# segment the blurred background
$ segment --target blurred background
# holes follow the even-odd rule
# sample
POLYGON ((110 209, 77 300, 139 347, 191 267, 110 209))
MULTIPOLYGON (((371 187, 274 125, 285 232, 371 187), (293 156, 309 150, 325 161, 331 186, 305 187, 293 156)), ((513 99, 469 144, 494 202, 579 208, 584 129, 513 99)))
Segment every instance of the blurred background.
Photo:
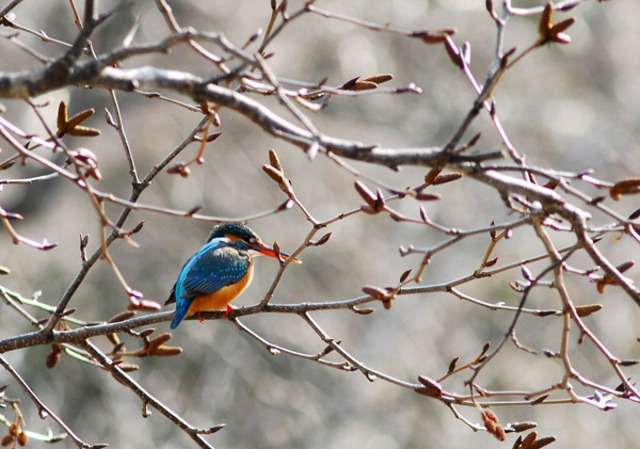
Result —
MULTIPOLYGON (((171 342, 186 350, 180 357, 139 359, 140 370, 132 375, 152 394, 197 427, 226 423, 226 428, 208 439, 218 448, 327 448, 402 449, 442 447, 511 447, 513 434, 502 444, 486 433, 474 433, 439 403, 381 381, 371 382, 359 373, 347 373, 283 355, 274 356, 227 321, 187 322, 178 327, 171 342)), ((578 18, 568 31, 572 44, 539 48, 506 73, 495 94, 498 114, 511 140, 530 165, 573 171, 593 170, 606 181, 637 175, 639 169, 640 77, 640 2, 583 1, 576 9, 556 16, 578 18)), ((443 47, 309 14, 289 24, 271 46, 269 63, 278 77, 339 85, 354 77, 392 72, 397 88, 414 82, 424 93, 333 98, 329 106, 311 119, 327 135, 393 147, 444 145, 460 125, 475 96, 468 81, 450 61, 443 47)), ((277 207, 286 197, 260 169, 275 148, 299 198, 318 220, 327 220, 363 204, 353 187, 354 177, 320 155, 312 162, 298 149, 274 139, 232 111, 222 110, 222 136, 207 148, 204 165, 194 166, 188 178, 162 173, 139 201, 185 211, 202 204, 202 213, 234 219, 277 207)), ((420 373, 436 379, 445 373, 452 357, 471 362, 487 341, 498 343, 511 323, 513 314, 489 311, 441 293, 400 297, 389 312, 375 304, 376 312, 363 317, 346 311, 314 313, 319 324, 364 364, 403 380, 414 381, 420 373)), ((420 256, 400 257, 399 246, 429 247, 447 237, 423 226, 397 223, 385 216, 355 215, 326 228, 333 235, 327 244, 302 253, 303 264, 289 267, 275 293, 274 303, 291 303, 341 300, 359 296, 364 285, 393 285, 405 270, 419 267, 420 256)), ((55 305, 80 268, 79 235, 90 234, 90 252, 99 244, 99 223, 87 196, 62 178, 26 186, 4 186, 0 194, 2 208, 25 216, 15 227, 22 235, 59 244, 48 253, 13 244, 3 227, 0 231, 0 263, 12 272, 0 278, 1 285, 27 296, 42 290, 42 301, 55 305)), ((190 440, 156 412, 144 420, 138 399, 106 373, 65 356, 55 370, 44 369, 47 346, 6 354, 44 402, 88 443, 108 442, 114 447, 190 447, 190 440)), ((410 30, 456 27, 455 43, 471 42, 472 69, 482 83, 494 52, 496 29, 481 0, 319 1, 316 7, 359 19, 410 30)), ((134 212, 126 225, 147 222, 136 238, 138 250, 121 241, 111 246, 112 255, 131 286, 151 299, 164 303, 183 263, 204 243, 212 224, 145 212, 134 212)), ((617 410, 606 413, 585 405, 495 408, 501 422, 537 421, 539 434, 558 436, 553 448, 596 447, 635 448, 640 437, 637 408, 621 401, 617 410)), ((200 119, 200 114, 136 94, 118 93, 127 133, 141 177, 174 148, 200 119)), ((70 87, 35 99, 52 128, 60 100, 68 101, 70 114, 93 106, 98 112, 86 124, 103 130, 100 138, 68 138, 69 147, 86 146, 97 154, 103 179, 95 186, 127 199, 132 184, 118 134, 104 122, 104 108, 112 108, 106 91, 70 87)), ((586 322, 619 358, 639 358, 637 307, 615 287, 598 296, 594 285, 574 276, 567 279, 576 304, 604 303, 604 310, 586 322)), ((444 199, 423 204, 431 218, 445 226, 468 229, 514 219, 494 190, 467 179, 433 188, 444 199)), ((238 47, 270 21, 269 1, 203 2, 169 1, 181 26, 224 33, 238 47)), ((538 390, 562 380, 561 362, 506 348, 477 380, 490 389, 538 390)), ((167 26, 152 0, 142 0, 122 9, 99 30, 93 41, 98 54, 118 46, 139 19, 136 43, 155 42, 168 34, 167 26)), ((127 299, 107 264, 98 262, 70 303, 80 320, 105 320, 126 308, 127 299)), ((70 43, 77 35, 68 1, 25 1, 13 10, 15 23, 70 43)), ((480 235, 437 255, 424 273, 423 284, 446 282, 471 273, 482 261, 490 236, 480 235)), ((325 347, 300 318, 272 315, 248 317, 243 322, 271 342, 311 354, 325 347)), ((301 212, 294 209, 249 224, 267 244, 276 241, 288 252, 300 245, 310 228, 301 212)), ((7 38, 17 32, 19 41, 52 58, 65 49, 8 27, 0 29, 0 71, 16 72, 41 66, 7 38)), ((614 388, 618 383, 603 357, 574 333, 571 342, 574 367, 595 381, 614 388)), ((127 60, 125 67, 149 65, 187 70, 206 78, 217 72, 183 45, 168 55, 153 55, 127 60)), ((523 317, 517 334, 523 343, 538 349, 559 349, 561 319, 523 317)), ((482 300, 516 305, 520 297, 507 286, 521 274, 511 272, 467 285, 461 290, 482 300)), ((545 252, 531 230, 522 228, 497 246, 500 265, 545 252)), ((358 170, 400 189, 421 184, 426 170, 403 167, 400 172, 353 162, 358 170)), ((523 50, 537 39, 538 16, 512 18, 507 26, 505 47, 523 50)), ((253 284, 235 305, 251 305, 261 300, 278 268, 273 260, 258 260, 253 284)), ((33 111, 21 101, 3 100, 5 117, 31 134, 44 131, 33 111)), ((58 428, 50 421, 40 421, 25 393, 2 371, 0 384, 10 383, 9 395, 20 399, 30 429, 58 428)), ((598 246, 615 265, 635 257, 637 243, 606 237, 598 246)), ((467 137, 481 131, 480 151, 503 148, 492 124, 483 113, 467 137)), ((33 330, 5 306, 0 314, 0 339, 33 330)), ((0 180, 47 173, 31 162, 0 173, 0 180)), ((559 308, 557 295, 540 289, 530 297, 530 307, 559 308)), ((640 206, 634 196, 609 206, 626 216, 640 206)), ((394 204, 402 212, 418 219, 418 203, 410 199, 394 204)), ((446 381, 445 388, 462 392, 469 372, 446 381)), ((195 157, 198 145, 191 145, 177 160, 195 157)), ((585 257, 571 261, 582 270, 593 266, 585 257)), ((460 410, 473 422, 481 421, 476 410, 460 410)), ((542 6, 540 1, 513 1, 518 7, 542 6)), ((559 246, 573 242, 570 236, 553 235, 559 246)), ((14 154, 3 141, 0 161, 14 154)), ((274 99, 254 97, 277 109, 274 99)), ((120 2, 100 2, 103 11, 120 2)), ((109 205, 108 211, 115 219, 120 209, 109 205)), ((607 218, 595 214, 594 223, 607 223, 607 218)), ((534 264, 531 268, 535 275, 546 265, 534 264)), ((295 11, 301 3, 290 1, 289 11, 295 11)), ((637 378, 638 367, 627 372, 637 378)))

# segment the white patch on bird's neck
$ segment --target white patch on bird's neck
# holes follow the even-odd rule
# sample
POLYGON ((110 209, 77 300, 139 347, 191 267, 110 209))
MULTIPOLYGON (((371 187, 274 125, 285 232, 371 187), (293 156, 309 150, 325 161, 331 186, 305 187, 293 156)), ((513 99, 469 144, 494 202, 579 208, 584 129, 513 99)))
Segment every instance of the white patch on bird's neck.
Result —
POLYGON ((228 243, 230 240, 226 237, 216 237, 208 242, 208 244, 219 243, 217 244, 224 243, 228 243))

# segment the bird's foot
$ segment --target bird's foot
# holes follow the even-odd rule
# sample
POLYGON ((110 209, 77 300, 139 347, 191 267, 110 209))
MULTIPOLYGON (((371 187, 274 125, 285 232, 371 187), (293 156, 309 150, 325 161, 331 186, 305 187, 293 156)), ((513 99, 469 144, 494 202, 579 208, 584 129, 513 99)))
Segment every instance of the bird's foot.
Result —
POLYGON ((234 310, 238 310, 236 309, 238 308, 230 304, 229 303, 226 307, 225 318, 227 319, 229 318, 229 314, 234 310))
POLYGON ((203 318, 202 313, 203 312, 199 311, 197 312, 200 323, 202 323, 206 321, 204 317, 203 318))

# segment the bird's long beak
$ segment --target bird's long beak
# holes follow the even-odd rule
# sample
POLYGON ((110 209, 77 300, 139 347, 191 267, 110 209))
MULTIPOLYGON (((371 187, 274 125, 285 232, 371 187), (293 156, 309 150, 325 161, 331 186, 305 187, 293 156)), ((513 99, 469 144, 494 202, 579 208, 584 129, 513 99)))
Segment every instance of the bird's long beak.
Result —
MULTIPOLYGON (((265 245, 261 243, 256 244, 252 245, 252 249, 260 254, 277 259, 278 255, 274 249, 265 245)), ((291 258, 289 254, 281 251, 279 253, 281 257, 285 260, 291 258)), ((300 264, 302 262, 294 257, 290 260, 294 263, 300 264)))

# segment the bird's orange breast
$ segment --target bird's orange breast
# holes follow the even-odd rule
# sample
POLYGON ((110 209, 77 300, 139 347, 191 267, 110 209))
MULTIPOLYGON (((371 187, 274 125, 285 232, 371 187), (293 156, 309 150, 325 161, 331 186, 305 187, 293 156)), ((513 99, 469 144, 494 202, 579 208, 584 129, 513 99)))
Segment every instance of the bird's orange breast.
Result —
POLYGON ((240 281, 222 288, 210 294, 203 296, 194 298, 192 303, 187 311, 186 316, 190 316, 199 312, 225 310, 227 306, 243 292, 247 288, 251 281, 253 274, 253 264, 250 265, 244 278, 240 281))

